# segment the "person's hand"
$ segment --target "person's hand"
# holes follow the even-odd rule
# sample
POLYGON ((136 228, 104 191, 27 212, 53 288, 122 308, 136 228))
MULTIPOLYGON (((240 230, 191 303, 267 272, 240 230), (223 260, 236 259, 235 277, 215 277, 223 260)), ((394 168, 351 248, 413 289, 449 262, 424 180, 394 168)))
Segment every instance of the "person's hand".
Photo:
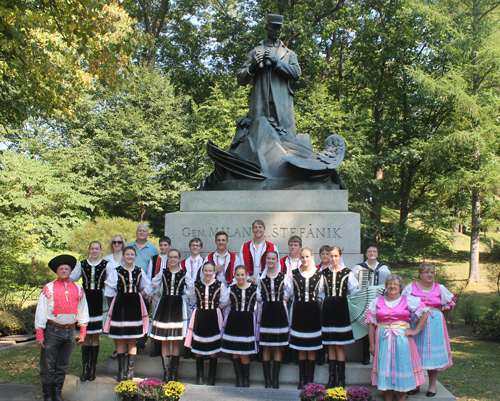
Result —
POLYGON ((419 333, 415 330, 410 329, 406 329, 405 331, 405 335, 408 337, 409 336, 413 336, 419 333))
POLYGON ((271 64, 273 68, 276 67, 277 63, 278 63, 278 59, 276 55, 272 53, 272 52, 269 48, 265 53, 265 58, 269 60, 270 60, 271 64))
POLYGON ((256 51, 258 52, 255 52, 254 56, 249 68, 250 72, 254 72, 259 68, 263 68, 264 52, 260 51, 256 51))
POLYGON ((252 277, 248 277, 250 278, 247 278, 247 282, 251 283, 255 283, 256 282, 256 278, 252 277))
POLYGON ((369 352, 373 357, 374 355, 375 350, 375 346, 374 344, 370 344, 369 348, 369 352))
POLYGON ((85 336, 81 336, 80 334, 78 341, 77 340, 77 345, 82 345, 85 339, 85 336))
POLYGON ((37 346, 41 349, 44 349, 45 348, 44 344, 44 340, 38 340, 37 342, 37 346))
POLYGON ((219 264, 215 266, 215 272, 218 273, 219 273, 223 272, 224 268, 224 266, 220 264, 219 264))

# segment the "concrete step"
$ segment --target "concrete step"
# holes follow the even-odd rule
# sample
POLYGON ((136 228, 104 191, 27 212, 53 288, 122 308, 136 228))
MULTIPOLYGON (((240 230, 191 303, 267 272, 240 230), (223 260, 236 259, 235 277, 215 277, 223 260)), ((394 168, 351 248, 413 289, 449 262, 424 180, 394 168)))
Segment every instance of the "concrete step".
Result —
MULTIPOLYGON (((149 355, 137 355, 135 362, 135 371, 138 376, 145 377, 154 377, 163 378, 163 373, 162 361, 160 357, 151 358, 149 355)), ((358 362, 346 362, 346 381, 348 385, 355 384, 362 385, 370 385, 371 365, 362 365, 358 362)), ((222 380, 234 381, 235 376, 232 362, 226 354, 218 357, 217 379, 222 380)), ((180 380, 193 380, 196 376, 196 363, 195 359, 190 359, 186 360, 181 357, 179 365, 178 376, 180 380)), ((281 383, 298 383, 299 371, 299 367, 294 362, 286 365, 281 365, 280 380, 281 383)), ((262 363, 255 361, 250 364, 250 377, 251 381, 263 381, 262 363)), ((328 362, 321 366, 316 366, 315 373, 315 381, 319 383, 328 383, 328 362)), ((117 376, 118 364, 116 359, 108 358, 107 365, 107 374, 117 376)), ((205 376, 208 377, 209 362, 205 360, 205 376)))

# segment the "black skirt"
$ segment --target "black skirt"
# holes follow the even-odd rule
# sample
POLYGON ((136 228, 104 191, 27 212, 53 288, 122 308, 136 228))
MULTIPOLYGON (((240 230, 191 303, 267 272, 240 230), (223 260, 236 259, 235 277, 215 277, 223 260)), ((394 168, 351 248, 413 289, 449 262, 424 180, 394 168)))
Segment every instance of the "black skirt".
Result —
POLYGON ((240 311, 230 310, 226 323, 222 339, 222 351, 226 353, 246 355, 256 353, 256 342, 254 328, 254 313, 250 311, 240 311))
POLYGON ((316 301, 305 302, 301 301, 298 302, 294 301, 292 307, 292 311, 290 335, 290 348, 307 351, 312 351, 320 349, 323 347, 320 315, 320 304, 316 301))
POLYGON ((339 345, 353 343, 354 341, 350 320, 348 306, 348 302, 346 297, 326 297, 323 303, 321 314, 322 328, 323 344, 330 345, 339 345))
POLYGON ((221 351, 221 328, 219 327, 218 316, 218 309, 200 309, 196 309, 192 340, 191 345, 191 349, 193 353, 204 355, 210 355, 221 351))
POLYGON ((187 308, 184 308, 184 301, 181 295, 163 295, 161 298, 152 321, 151 328, 150 337, 160 341, 173 340, 182 340, 185 336, 187 325, 187 308))
POLYGON ((84 289, 88 306, 89 314, 89 322, 87 328, 87 334, 95 334, 102 333, 103 329, 103 290, 92 290, 84 289))
POLYGON ((263 346, 281 346, 288 345, 289 341, 289 325, 287 313, 283 302, 275 301, 277 302, 263 302, 260 326, 259 331, 259 344, 263 346))
POLYGON ((109 333, 109 337, 119 339, 141 338, 146 333, 149 326, 149 322, 146 309, 141 295, 137 293, 118 293, 115 297, 108 315, 104 332, 109 333))

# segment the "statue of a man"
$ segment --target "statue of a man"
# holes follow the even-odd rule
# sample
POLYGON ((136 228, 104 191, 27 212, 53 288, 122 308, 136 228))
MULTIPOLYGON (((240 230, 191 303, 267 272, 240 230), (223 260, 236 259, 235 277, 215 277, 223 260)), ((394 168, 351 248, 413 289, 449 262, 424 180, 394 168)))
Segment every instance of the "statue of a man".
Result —
POLYGON ((261 117, 274 118, 278 126, 286 129, 289 134, 296 136, 293 94, 289 86, 289 82, 298 80, 301 74, 296 54, 288 48, 279 40, 283 23, 283 15, 268 14, 265 29, 268 37, 259 43, 249 54, 245 62, 238 72, 237 77, 238 84, 243 86, 248 84, 253 78, 253 85, 250 102, 250 118, 253 123, 261 117))

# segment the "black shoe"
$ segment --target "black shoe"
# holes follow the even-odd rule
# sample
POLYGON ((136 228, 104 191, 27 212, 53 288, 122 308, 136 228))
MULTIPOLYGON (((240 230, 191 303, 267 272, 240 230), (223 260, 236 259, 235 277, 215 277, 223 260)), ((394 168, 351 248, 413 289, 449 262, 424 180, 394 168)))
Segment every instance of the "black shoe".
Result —
POLYGON ((79 379, 83 382, 89 379, 90 360, 91 352, 90 348, 93 348, 90 346, 83 346, 81 347, 82 351, 82 361, 83 367, 82 374, 79 379))
POLYGON ((208 383, 206 383, 210 386, 214 386, 215 384, 216 375, 217 371, 217 366, 218 362, 217 358, 210 358, 209 367, 209 372, 208 383))
POLYGON ((436 392, 432 392, 428 391, 426 394, 427 397, 434 397, 436 394, 436 392))
POLYGON ((243 387, 250 387, 249 374, 250 376, 250 363, 247 364, 243 364, 242 362, 243 380, 243 387))
POLYGON ((273 366, 273 387, 274 389, 278 389, 280 388, 279 383, 279 379, 281 363, 283 363, 280 361, 274 361, 273 366))
POLYGON ((414 389, 407 392, 407 395, 414 395, 420 392, 420 386, 418 386, 418 387, 414 389))
POLYGON ((335 360, 330 360, 329 363, 329 379, 325 389, 329 389, 337 387, 336 386, 336 382, 337 374, 336 369, 337 371, 337 361, 335 360))
POLYGON ((56 401, 64 401, 61 395, 62 391, 63 383, 54 383, 53 391, 54 390, 53 396, 53 400, 56 401))
POLYGON ((204 367, 204 358, 202 357, 197 357, 196 360, 196 384, 199 385, 203 385, 204 367))
POLYGON ((170 380, 173 381, 177 381, 177 374, 179 363, 180 357, 178 356, 171 356, 171 366, 170 364, 171 370, 171 376, 170 380))
POLYGON ((312 383, 314 383, 314 377, 316 361, 314 360, 307 360, 307 384, 312 383))
POLYGON ((88 378, 89 381, 94 381, 96 378, 96 367, 98 358, 99 350, 99 346, 93 346, 89 348, 91 348, 90 361, 90 366, 88 378))
POLYGON ((263 361, 262 363, 264 379, 265 383, 265 388, 272 388, 271 379, 270 365, 270 361, 263 361))
POLYGON ((129 354, 128 359, 128 367, 127 371, 126 380, 133 380, 134 376, 135 365, 135 361, 136 355, 129 354))
POLYGON ((124 353, 120 353, 122 354, 117 354, 118 366, 118 372, 117 381, 120 382, 125 380, 125 375, 124 371, 126 358, 124 353))
POLYGON ((54 401, 53 396, 53 385, 52 383, 50 384, 42 384, 43 400, 44 401, 54 401))
POLYGON ((236 383, 235 387, 243 387, 243 373, 241 359, 239 358, 237 359, 232 359, 234 369, 236 378, 236 383))
POLYGON ((345 388, 346 383, 345 366, 345 361, 338 361, 338 386, 344 388, 345 388))
POLYGON ((301 390, 307 383, 307 361, 305 360, 300 360, 298 361, 299 367, 299 380, 298 389, 301 390))
POLYGON ((170 381, 170 357, 168 356, 162 356, 162 364, 164 372, 163 380, 166 384, 167 383, 170 381))

